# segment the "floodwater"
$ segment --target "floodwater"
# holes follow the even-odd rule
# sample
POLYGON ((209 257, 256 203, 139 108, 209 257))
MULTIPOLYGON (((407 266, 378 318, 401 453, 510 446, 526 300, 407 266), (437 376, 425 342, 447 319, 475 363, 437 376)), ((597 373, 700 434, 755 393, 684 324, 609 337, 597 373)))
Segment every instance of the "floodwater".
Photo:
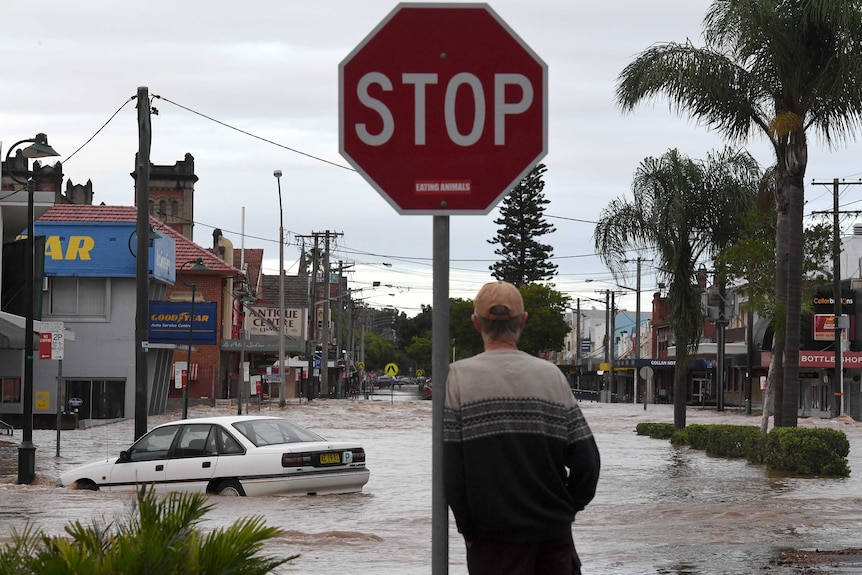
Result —
MULTIPOLYGON (((673 422, 672 406, 584 403, 582 407, 595 435, 604 461, 597 497, 576 519, 573 535, 587 575, 665 574, 670 575, 769 574, 784 575, 802 572, 772 562, 783 548, 836 549, 859 546, 862 529, 862 424, 843 417, 835 420, 801 419, 800 426, 832 427, 846 432, 851 442, 851 478, 835 479, 778 476, 743 461, 722 459, 634 434, 638 421, 673 422)), ((347 572, 369 575, 431 574, 431 404, 406 390, 371 399, 323 400, 286 406, 282 414, 330 439, 357 438, 364 444, 372 477, 361 494, 309 497, 213 498, 214 508, 205 521, 206 529, 223 526, 242 516, 257 515, 284 532, 267 546, 268 553, 301 556, 281 569, 282 574, 342 575, 347 572)), ((84 430, 62 432, 60 458, 55 457, 56 431, 35 430, 37 478, 32 486, 15 485, 19 432, 6 444, 0 436, 0 543, 6 542, 13 529, 21 529, 30 521, 46 533, 61 534, 69 520, 124 519, 135 495, 71 490, 55 487, 58 474, 72 466, 113 455, 131 443, 135 422, 129 420, 84 430)), ((689 408, 687 423, 725 423, 759 425, 759 416, 689 408)), ((463 544, 449 516, 449 574, 466 575, 463 544)), ((191 417, 221 413, 215 408, 191 408, 191 417)), ((150 426, 178 418, 177 412, 149 419, 150 426)), ((263 414, 277 414, 280 410, 263 408, 263 414)))

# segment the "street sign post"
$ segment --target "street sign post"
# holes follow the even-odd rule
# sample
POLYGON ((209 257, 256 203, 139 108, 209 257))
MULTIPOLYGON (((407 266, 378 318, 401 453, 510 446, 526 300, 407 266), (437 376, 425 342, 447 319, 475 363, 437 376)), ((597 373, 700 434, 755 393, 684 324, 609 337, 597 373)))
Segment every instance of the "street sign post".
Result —
POLYGON ((400 3, 339 65, 339 130, 341 154, 399 214, 433 214, 432 370, 436 388, 432 397, 432 575, 445 575, 448 571, 448 513, 443 486, 443 404, 448 367, 449 325, 449 215, 488 214, 547 154, 547 66, 486 3, 400 3))
POLYGON ((399 4, 339 65, 340 152, 399 213, 444 215, 461 214, 487 214, 547 154, 547 66, 487 4, 399 4))

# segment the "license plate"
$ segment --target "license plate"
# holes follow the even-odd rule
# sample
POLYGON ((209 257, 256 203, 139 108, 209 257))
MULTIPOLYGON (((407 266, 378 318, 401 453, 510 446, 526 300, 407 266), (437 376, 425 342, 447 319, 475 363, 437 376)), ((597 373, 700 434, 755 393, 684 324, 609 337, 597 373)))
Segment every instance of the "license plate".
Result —
POLYGON ((333 464, 340 464, 341 462, 340 453, 321 453, 320 456, 320 463, 324 465, 333 464))

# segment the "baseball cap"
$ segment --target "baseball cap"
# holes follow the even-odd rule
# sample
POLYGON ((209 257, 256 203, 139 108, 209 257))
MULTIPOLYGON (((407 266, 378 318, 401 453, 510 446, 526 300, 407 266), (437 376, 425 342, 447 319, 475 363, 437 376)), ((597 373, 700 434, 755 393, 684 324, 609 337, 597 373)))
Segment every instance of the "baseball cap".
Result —
POLYGON ((492 320, 505 320, 517 317, 524 313, 524 306, 522 297, 517 287, 510 283, 502 281, 486 283, 480 290, 476 297, 474 305, 474 312, 480 317, 492 320))

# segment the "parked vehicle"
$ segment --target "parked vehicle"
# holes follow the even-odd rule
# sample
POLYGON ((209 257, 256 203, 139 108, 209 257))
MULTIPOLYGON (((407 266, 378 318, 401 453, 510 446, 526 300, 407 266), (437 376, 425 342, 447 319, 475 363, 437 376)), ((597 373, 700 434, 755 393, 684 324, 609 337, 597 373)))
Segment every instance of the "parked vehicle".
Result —
POLYGON ((394 385, 399 385, 395 378, 385 374, 377 377, 374 383, 375 387, 379 389, 386 388, 390 388, 394 385))
POLYGON ((153 484, 157 491, 186 491, 238 496, 322 494, 359 492, 370 477, 363 448, 358 442, 346 441, 331 442, 313 432, 283 418, 251 416, 225 416, 181 420, 157 426, 116 457, 87 464, 63 473, 60 477, 61 485, 81 489, 132 490, 143 484, 153 484))

